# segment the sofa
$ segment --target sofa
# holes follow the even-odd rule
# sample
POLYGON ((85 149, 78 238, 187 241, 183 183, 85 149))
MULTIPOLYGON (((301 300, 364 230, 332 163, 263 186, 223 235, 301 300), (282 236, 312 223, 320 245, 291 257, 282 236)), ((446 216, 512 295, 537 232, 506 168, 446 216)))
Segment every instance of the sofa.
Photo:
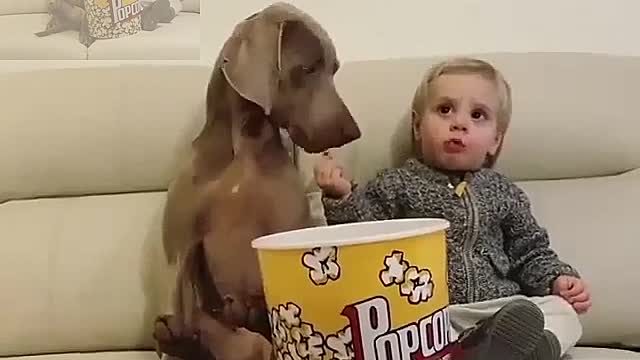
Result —
POLYGON ((34 33, 43 31, 51 16, 47 12, 47 0, 1 0, 0 5, 0 39, 0 60, 200 60, 200 0, 183 0, 183 10, 170 23, 160 24, 154 31, 141 31, 133 35, 114 39, 97 40, 87 48, 78 41, 78 31, 67 31, 39 38, 34 33))
MULTIPOLYGON (((211 67, 204 63, 138 63, 95 66, 86 62, 0 71, 0 93, 5 94, 0 113, 0 232, 3 248, 0 252, 0 357, 15 359, 156 359, 151 333, 154 316, 166 311, 173 274, 164 261, 160 236, 161 215, 168 185, 187 156, 190 142, 203 126, 205 93, 211 67), (146 83, 142 92, 131 83, 146 83)), ((639 296, 636 266, 640 231, 636 224, 640 205, 640 126, 634 117, 640 86, 640 58, 568 53, 479 53, 502 69, 514 88, 514 117, 498 167, 529 193, 537 217, 550 231, 552 246, 588 280, 595 301, 591 312, 580 318, 585 328, 579 346, 565 358, 581 360, 640 359, 640 308, 635 306, 639 296)), ((363 138, 338 150, 336 155, 358 182, 367 181, 381 168, 400 163, 408 154, 408 107, 413 91, 426 67, 440 58, 425 58, 346 62, 337 73, 336 85, 362 128, 363 138)), ((312 178, 312 166, 317 155, 300 154, 300 172, 305 182, 315 217, 322 217, 319 194, 312 178)))

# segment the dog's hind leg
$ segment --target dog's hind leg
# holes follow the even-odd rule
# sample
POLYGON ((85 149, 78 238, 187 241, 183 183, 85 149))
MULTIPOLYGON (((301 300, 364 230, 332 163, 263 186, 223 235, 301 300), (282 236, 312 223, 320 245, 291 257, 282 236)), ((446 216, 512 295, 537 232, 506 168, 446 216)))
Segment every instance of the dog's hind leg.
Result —
POLYGON ((178 357, 187 360, 198 359, 202 350, 199 345, 198 334, 194 327, 193 320, 193 315, 199 305, 196 286, 194 283, 198 267, 199 255, 202 251, 201 243, 195 243, 188 250, 183 263, 181 263, 177 278, 177 283, 174 301, 175 315, 161 315, 157 317, 154 326, 153 336, 157 343, 156 347, 158 353, 164 353, 178 357))
POLYGON ((70 29, 66 26, 55 17, 53 17, 48 23, 45 30, 40 32, 35 33, 35 35, 39 37, 43 37, 69 30, 70 29))

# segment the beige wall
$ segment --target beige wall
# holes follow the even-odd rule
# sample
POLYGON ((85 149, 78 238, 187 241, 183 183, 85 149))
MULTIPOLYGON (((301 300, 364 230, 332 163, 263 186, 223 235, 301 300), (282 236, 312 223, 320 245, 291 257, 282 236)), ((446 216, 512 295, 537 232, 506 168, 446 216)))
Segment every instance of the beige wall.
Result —
MULTIPOLYGON (((547 0, 525 1, 503 0, 400 0, 396 1, 382 0, 290 0, 296 5, 309 12, 326 27, 333 37, 343 61, 468 52, 503 51, 569 51, 640 55, 640 42, 634 41, 634 34, 640 33, 640 23, 636 20, 640 11, 640 0, 547 0)), ((201 54, 207 61, 213 59, 236 22, 272 2, 267 0, 251 0, 229 1, 218 0, 214 1, 202 1, 203 14, 208 19, 203 21, 203 48, 201 54)))

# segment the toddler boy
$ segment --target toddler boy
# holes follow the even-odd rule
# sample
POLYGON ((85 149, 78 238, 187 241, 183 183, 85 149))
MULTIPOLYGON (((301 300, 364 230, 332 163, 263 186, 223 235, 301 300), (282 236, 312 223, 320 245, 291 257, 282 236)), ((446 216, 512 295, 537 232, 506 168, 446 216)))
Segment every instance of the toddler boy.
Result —
POLYGON ((329 224, 411 217, 436 217, 448 219, 452 225, 447 234, 449 267, 450 317, 453 334, 458 334, 464 358, 469 360, 522 359, 556 360, 577 342, 583 332, 577 314, 587 311, 592 304, 584 282, 573 267, 561 261, 551 248, 547 232, 538 224, 531 211, 529 200, 523 190, 492 169, 500 151, 511 117, 511 88, 499 71, 485 61, 467 58, 456 58, 439 63, 427 73, 416 91, 412 104, 412 124, 416 155, 401 167, 381 171, 376 178, 359 188, 344 177, 341 169, 328 154, 314 168, 316 181, 322 190, 326 218, 329 224))

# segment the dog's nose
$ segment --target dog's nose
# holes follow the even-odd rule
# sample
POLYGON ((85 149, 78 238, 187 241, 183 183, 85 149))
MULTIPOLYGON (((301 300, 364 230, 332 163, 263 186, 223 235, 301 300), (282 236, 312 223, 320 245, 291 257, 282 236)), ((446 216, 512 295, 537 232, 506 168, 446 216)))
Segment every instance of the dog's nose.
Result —
POLYGON ((350 142, 357 139, 361 137, 361 132, 358 126, 353 119, 350 119, 350 121, 346 121, 346 123, 342 128, 342 134, 344 139, 348 142, 350 142))

